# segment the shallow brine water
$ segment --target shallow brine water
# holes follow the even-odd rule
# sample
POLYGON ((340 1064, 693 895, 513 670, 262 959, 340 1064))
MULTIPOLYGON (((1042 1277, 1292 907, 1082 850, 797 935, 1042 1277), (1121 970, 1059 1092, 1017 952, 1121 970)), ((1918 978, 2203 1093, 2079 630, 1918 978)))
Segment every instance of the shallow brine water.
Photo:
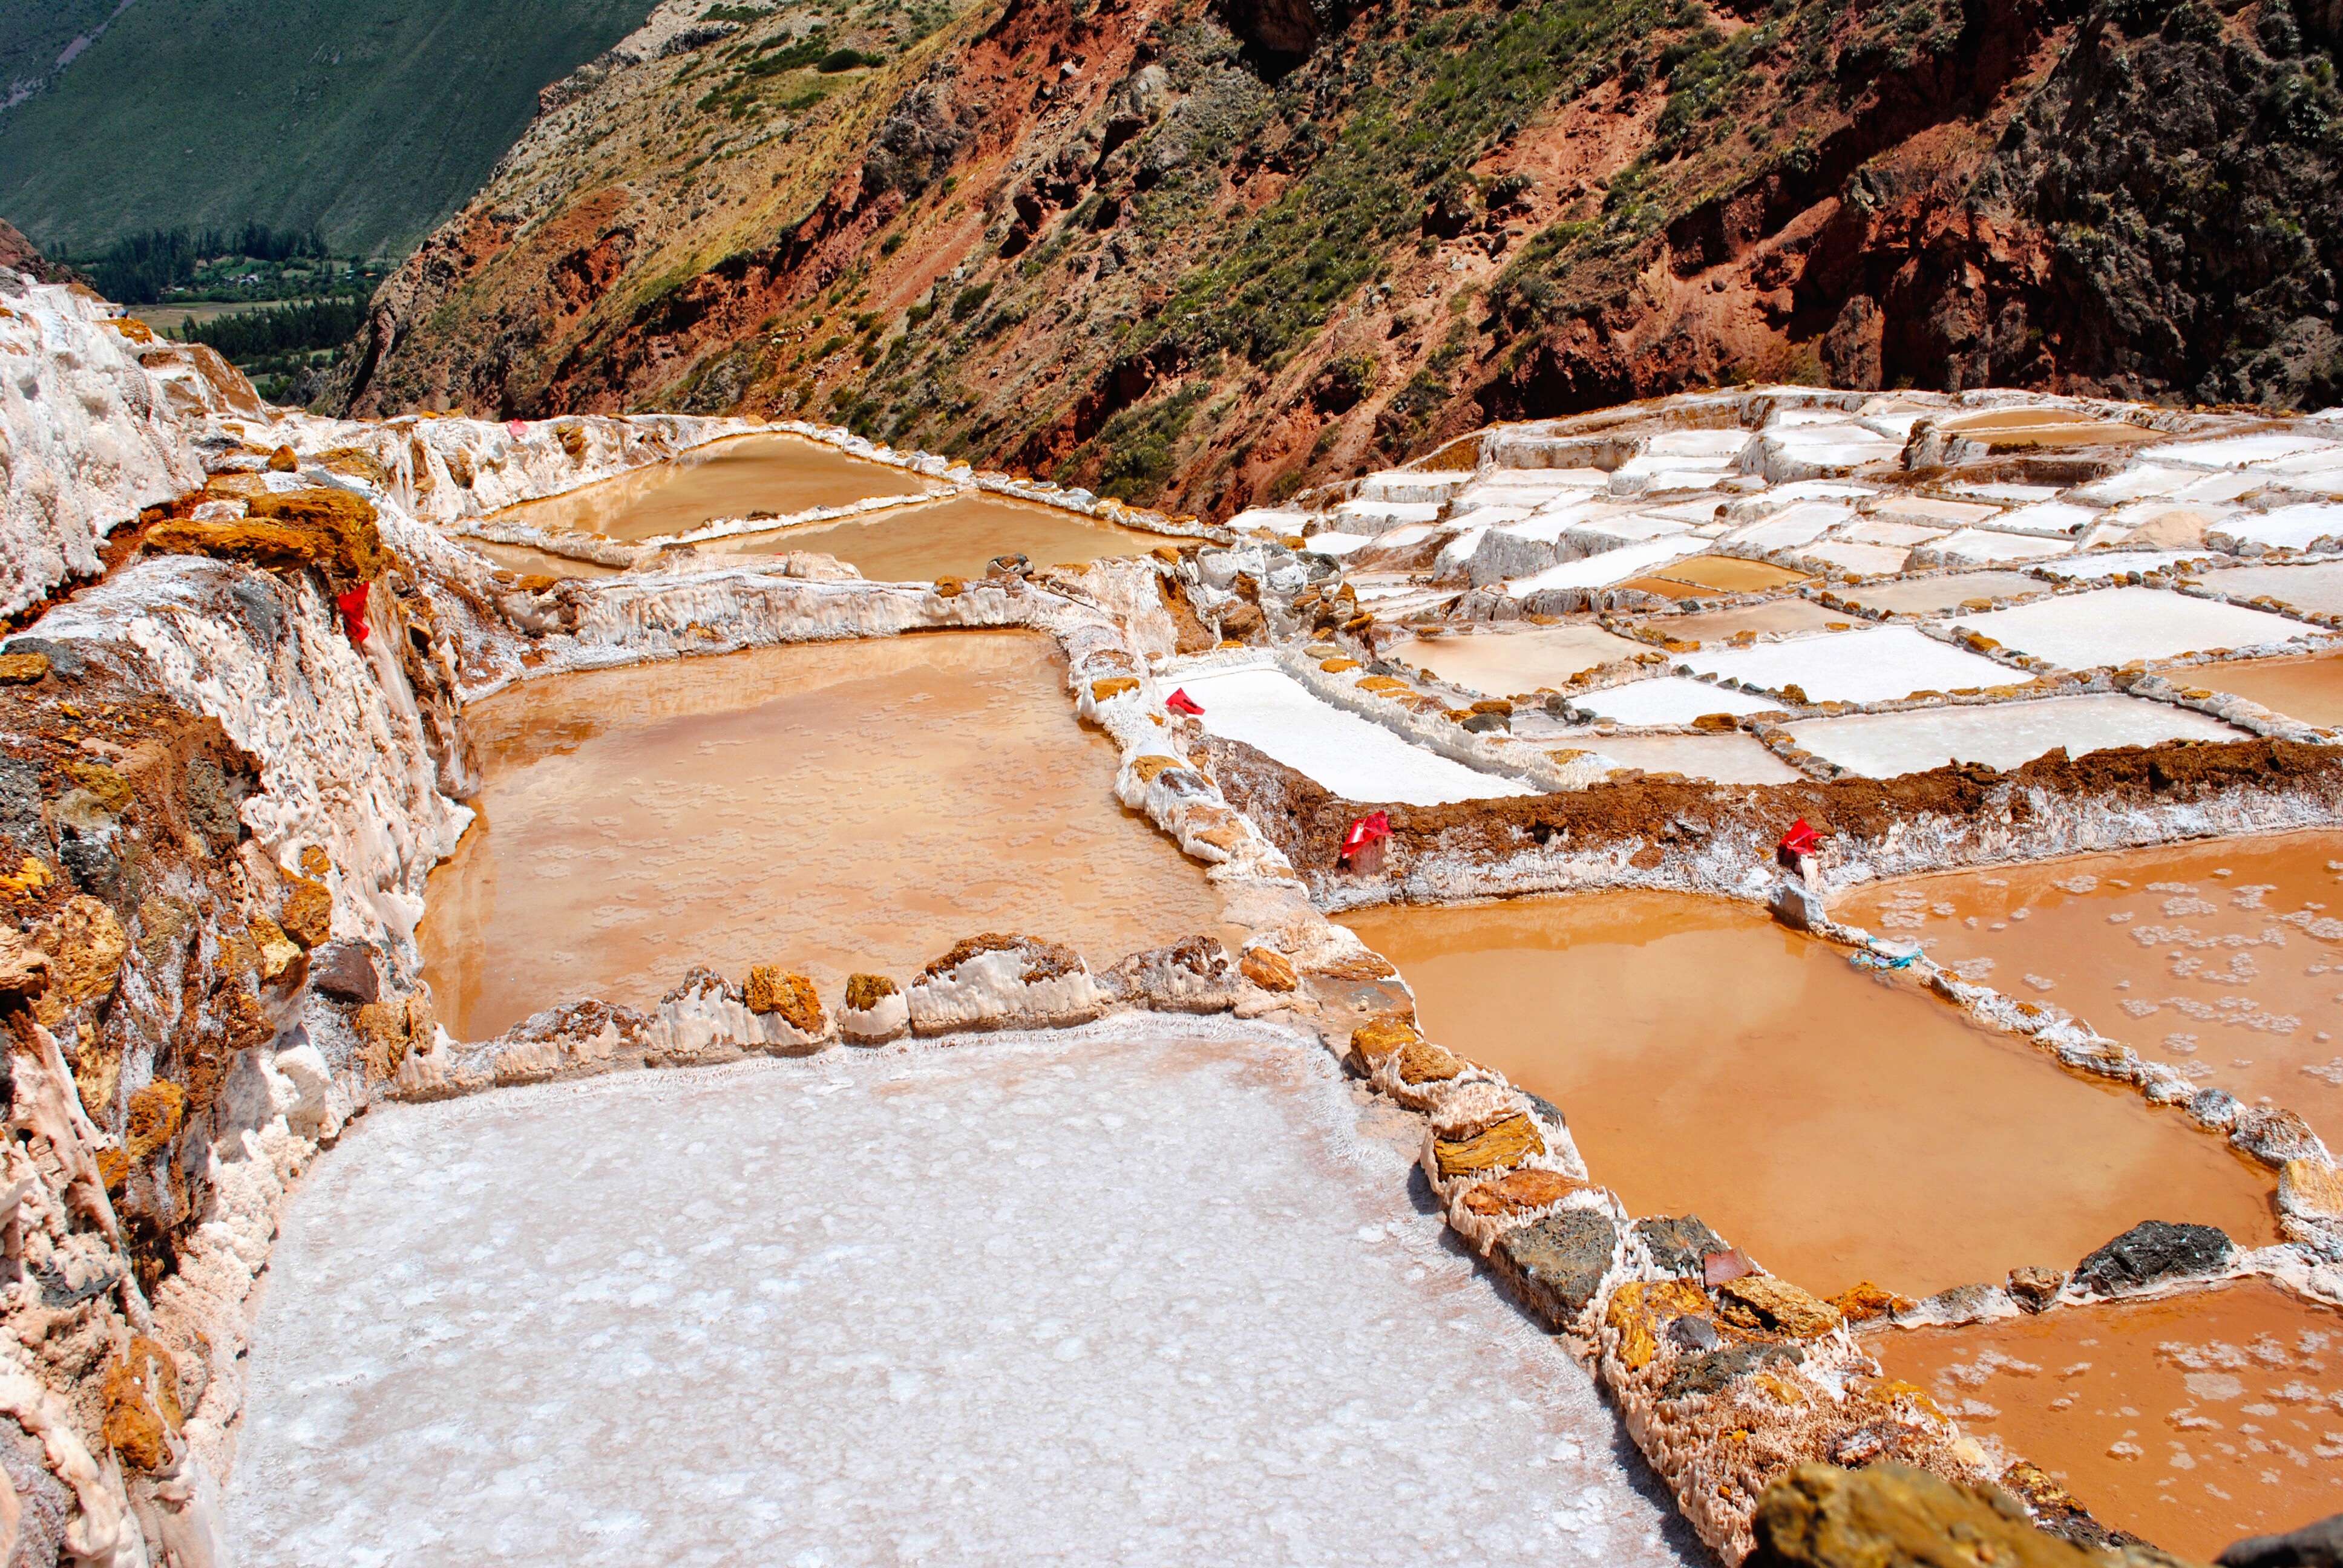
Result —
POLYGON ((2157 1301, 2086 1307, 1954 1330, 1887 1331, 1865 1342, 1890 1374, 1925 1388, 1967 1428, 2046 1469, 2102 1522, 2136 1533, 2182 1556, 2207 1562, 2239 1537, 2288 1531, 2343 1509, 2343 1315, 2258 1280, 2157 1301))
POLYGON ((1902 880, 1849 895, 1839 918, 1921 941, 1936 961, 2020 999, 2061 1009, 2194 1079, 2299 1111, 2331 1146, 2343 1146, 2343 833, 2328 831, 2195 844, 1902 880))
POLYGON ((918 495, 931 487, 925 478, 889 466, 872 463, 793 436, 772 434, 729 440, 555 498, 507 509, 496 520, 526 524, 550 531, 587 531, 629 542, 687 532, 712 520, 742 518, 759 511, 786 516, 819 507, 840 507, 870 497, 918 495))
POLYGON ((981 577, 993 557, 1022 553, 1036 568, 1058 565, 1083 566, 1103 558, 1139 555, 1177 539, 1091 520, 1074 513, 983 496, 964 496, 876 515, 867 521, 844 522, 750 538, 734 548, 750 555, 803 550, 829 554, 857 568, 866 578, 878 581, 930 581, 941 576, 981 577))
POLYGON ((1123 1019, 1078 1034, 616 1078, 370 1113, 289 1201, 251 1355, 250 1401, 226 1513, 237 1560, 257 1565, 416 1564, 1386 1563, 1659 1564, 1697 1561, 1660 1496, 1635 1490, 1632 1449, 1584 1371, 1509 1307, 1404 1195, 1417 1122, 1357 1103, 1323 1051, 1218 1021, 1123 1019))
POLYGON ((587 996, 646 1007, 703 962, 738 981, 752 964, 777 963, 813 977, 832 998, 847 973, 864 969, 904 979, 960 939, 990 929, 1069 942, 1098 967, 1135 950, 1218 929, 1218 903, 1197 864, 1111 796, 1116 749, 1073 717, 1054 645, 1034 633, 949 632, 832 645, 802 646, 532 681, 468 710, 486 768, 480 821, 430 880, 421 940, 441 1016, 465 1039, 488 1038, 542 1008, 587 996))
POLYGON ((2320 728, 2343 727, 2343 654, 2301 658, 2233 661, 2211 666, 2167 672, 2167 678, 2177 685, 2215 690, 2241 697, 2307 725, 2320 728))
POLYGON ((2071 1077, 2025 1042, 1977 1028, 1907 981, 1888 982, 1855 970, 1836 950, 1785 930, 1739 905, 1681 895, 1623 894, 1461 908, 1392 908, 1342 917, 1371 946, 1402 967, 1430 1038, 1493 1067, 1561 1107, 1593 1173, 1640 1215, 1696 1213, 1772 1271, 1825 1295, 1866 1279, 1915 1296, 1968 1282, 1999 1282, 2013 1266, 2066 1266, 2145 1218, 2215 1223, 2247 1244, 2276 1241, 2268 1178, 2177 1111, 2152 1110, 2134 1092, 2071 1077))
POLYGON ((1506 696, 1560 687, 1579 672, 1648 652, 1646 646, 1589 623, 1506 634, 1403 638, 1386 650, 1386 657, 1487 696, 1506 696))

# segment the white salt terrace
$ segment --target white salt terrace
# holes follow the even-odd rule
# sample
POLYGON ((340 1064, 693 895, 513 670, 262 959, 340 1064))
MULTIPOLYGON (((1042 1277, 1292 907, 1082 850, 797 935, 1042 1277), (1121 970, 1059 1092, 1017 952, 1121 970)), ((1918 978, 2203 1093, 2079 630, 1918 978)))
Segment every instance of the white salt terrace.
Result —
POLYGON ((1407 741, 1390 729, 1322 701, 1282 670, 1256 667, 1181 675, 1168 678, 1206 709, 1202 721, 1211 733, 1248 744, 1345 799, 1424 806, 1538 792, 1532 787, 1477 770, 1407 741))
POLYGON ((1574 704, 1603 719, 1628 727, 1684 725, 1710 713, 1737 715, 1778 710, 1779 702, 1681 676, 1667 676, 1606 688, 1573 697, 1574 704))
POLYGON ((1775 691, 1795 684, 1813 701, 1871 702, 1904 699, 1922 690, 1946 691, 2031 683, 2032 677, 1973 653, 1934 640, 1912 627, 1892 626, 1715 653, 1702 651, 1683 656, 1679 662, 1693 671, 1775 691))
POLYGON ((1995 705, 1926 709, 1801 721, 1785 727, 1800 746, 1820 757, 1866 777, 1887 778, 1943 766, 1948 761, 1983 763, 1997 769, 2012 769, 2061 747, 2073 756, 2117 746, 2148 746, 2173 739, 2239 740, 2244 733, 2194 710, 2119 695, 2092 694, 1995 705))
POLYGON ((519 1565, 947 1563, 1656 1564, 1693 1561, 1586 1372, 1504 1302, 1403 1196, 1418 1122, 1356 1101, 1324 1052, 1272 1031, 1201 1020, 1119 1020, 1074 1034, 619 1078, 376 1111, 323 1161, 288 1207, 252 1355, 250 1405, 227 1519, 238 1562, 268 1565, 494 1561, 519 1565))
POLYGON ((2203 577, 2204 584, 2238 599, 2267 596, 2305 613, 2343 615, 2343 562, 2295 566, 2242 567, 2203 577))
POLYGON ((1958 619, 1958 625, 2019 651, 2073 670, 2215 650, 2279 647, 2311 634, 2302 623, 2268 612, 2145 588, 2127 588, 2060 597, 1958 619))

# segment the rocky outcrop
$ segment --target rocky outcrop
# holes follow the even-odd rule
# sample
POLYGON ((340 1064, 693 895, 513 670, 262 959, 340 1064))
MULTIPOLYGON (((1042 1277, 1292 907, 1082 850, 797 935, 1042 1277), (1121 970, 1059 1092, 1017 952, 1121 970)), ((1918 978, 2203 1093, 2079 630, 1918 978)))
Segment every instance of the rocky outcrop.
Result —
MULTIPOLYGON (((1799 1467, 1767 1491, 1755 1515, 1755 1549, 1744 1561, 1746 1568, 1876 1568, 1883 1564, 1945 1564, 1988 1562, 2030 1568, 2105 1568, 2106 1559, 2032 1526, 2021 1503, 1991 1485, 1962 1485, 1905 1465, 1885 1462, 1853 1472, 1814 1462, 1799 1467)), ((2177 1564, 2179 1560, 2157 1554, 2137 1561, 2177 1564)))

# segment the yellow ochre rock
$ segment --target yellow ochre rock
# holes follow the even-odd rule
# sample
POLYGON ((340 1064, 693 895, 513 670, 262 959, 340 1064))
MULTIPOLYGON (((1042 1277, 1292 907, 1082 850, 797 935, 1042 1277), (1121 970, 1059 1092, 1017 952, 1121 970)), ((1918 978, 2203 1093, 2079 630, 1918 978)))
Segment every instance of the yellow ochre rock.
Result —
POLYGON ((0 655, 0 684, 34 684, 45 678, 51 669, 50 662, 45 653, 31 652, 0 655))
POLYGON ((1461 1201, 1467 1211, 1489 1217, 1503 1217, 1530 1211, 1556 1202, 1586 1185, 1561 1173, 1537 1167, 1511 1171, 1492 1181, 1473 1186, 1463 1194, 1461 1201))
POLYGON ((2282 1211, 2305 1218, 2343 1221, 2343 1171, 2297 1158, 2285 1162, 2280 1171, 2278 1185, 2279 1201, 2282 1211))
POLYGON ((1744 1568, 2104 1568, 2108 1560, 2031 1526, 2020 1503, 1997 1488, 1958 1485, 1924 1471, 1884 1462, 1853 1473, 1823 1463, 1801 1464, 1765 1491, 1753 1520, 1755 1548, 1744 1561, 1744 1568))
POLYGON ((1370 1020, 1354 1030, 1350 1041, 1352 1050, 1370 1070, 1380 1065, 1384 1059, 1412 1044, 1422 1042, 1423 1036, 1412 1024, 1395 1015, 1384 1014, 1370 1020))
POLYGON ((805 976, 785 971, 775 966, 758 966, 751 968, 745 990, 745 1002, 750 1012, 759 1015, 779 1014, 792 1027, 806 1034, 820 1034, 827 1029, 827 1018, 812 981, 805 976))
POLYGON ((1706 1312, 1708 1303, 1700 1287, 1685 1278, 1656 1282, 1630 1282, 1614 1293, 1605 1312, 1605 1323, 1622 1336, 1616 1356, 1630 1372, 1643 1369, 1657 1356, 1659 1332, 1667 1319, 1706 1312))
POLYGON ((1298 977, 1291 961, 1281 953, 1266 948, 1255 947, 1246 950, 1240 960, 1239 970, 1243 978, 1262 990, 1279 992, 1292 992, 1298 986, 1298 977))
POLYGON ((1725 1300, 1719 1313, 1745 1327, 1775 1329, 1799 1338, 1813 1338, 1839 1327, 1843 1318, 1839 1309, 1786 1282, 1772 1276, 1753 1274, 1725 1282, 1718 1288, 1725 1300))
POLYGON ((134 1336, 121 1362, 108 1372, 103 1388, 104 1433, 107 1444, 131 1468, 150 1472, 162 1468, 170 1459, 168 1437, 183 1428, 184 1416, 178 1394, 176 1364, 163 1345, 144 1336, 134 1336))
POLYGON ((156 1080, 132 1094, 127 1107, 125 1144, 128 1155, 134 1161, 146 1160, 175 1140, 183 1123, 186 1092, 178 1084, 166 1080, 156 1080))
POLYGON ((1508 1169, 1547 1151, 1541 1134, 1526 1114, 1517 1114, 1503 1120, 1468 1139, 1435 1141, 1433 1156, 1443 1181, 1483 1171, 1508 1169))
POLYGON ((1139 690, 1141 682, 1136 678, 1130 677, 1115 677, 1093 681, 1091 690, 1093 701, 1102 702, 1139 690))

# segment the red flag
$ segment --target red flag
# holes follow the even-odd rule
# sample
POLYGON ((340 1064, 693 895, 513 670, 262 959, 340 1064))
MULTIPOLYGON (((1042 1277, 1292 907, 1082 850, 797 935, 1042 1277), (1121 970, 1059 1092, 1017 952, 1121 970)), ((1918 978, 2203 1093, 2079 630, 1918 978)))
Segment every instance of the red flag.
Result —
POLYGON ((515 438, 520 438, 525 437, 527 433, 527 424, 518 417, 508 422, 508 430, 515 438))
POLYGON ((1386 811, 1379 810, 1353 821, 1348 829, 1339 857, 1346 859, 1370 843, 1389 837, 1391 832, 1386 811))
POLYGON ((1799 855, 1812 854, 1818 849, 1822 836, 1802 817, 1796 819, 1780 841, 1780 847, 1790 853, 1799 855))
POLYGON ((1202 717, 1205 710, 1184 692, 1184 689, 1178 689, 1165 700, 1165 706, 1169 710, 1185 715, 1202 717))
POLYGON ((344 621, 346 631, 355 644, 364 645, 369 634, 367 614, 369 588, 365 584, 337 596, 336 602, 344 621))

